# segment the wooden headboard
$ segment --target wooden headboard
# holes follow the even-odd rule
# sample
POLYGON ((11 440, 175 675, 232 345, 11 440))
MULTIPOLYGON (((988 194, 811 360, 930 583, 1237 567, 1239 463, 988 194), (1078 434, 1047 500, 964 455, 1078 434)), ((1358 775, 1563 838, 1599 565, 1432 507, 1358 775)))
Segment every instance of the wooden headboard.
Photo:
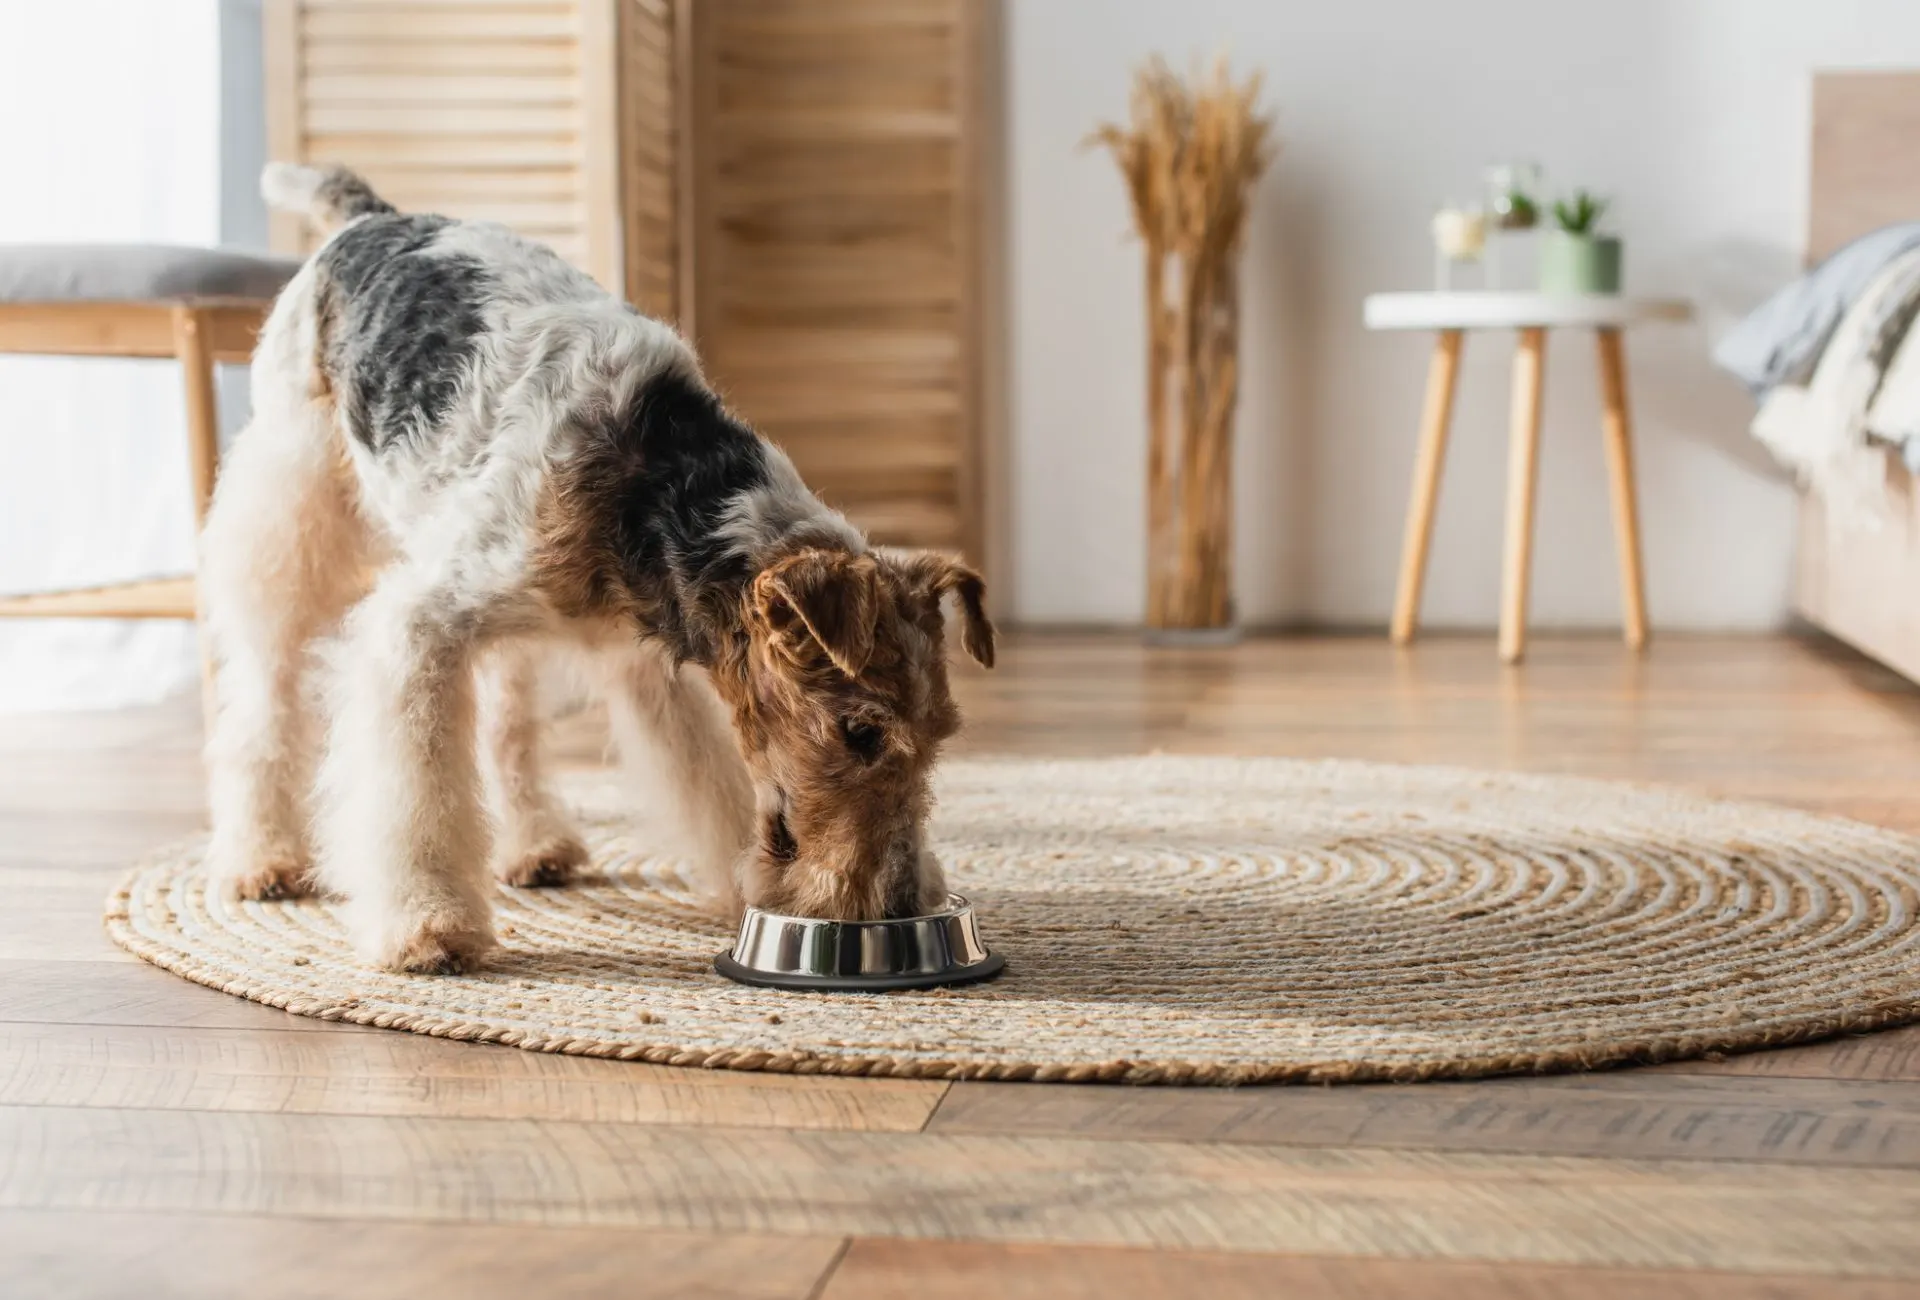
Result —
POLYGON ((1900 221, 1920 220, 1920 72, 1846 72, 1818 72, 1813 81, 1811 166, 1807 254, 1811 262, 1819 260, 1848 241, 1875 228, 1900 221))
MULTIPOLYGON (((1809 486, 1801 492, 1795 605, 1808 621, 1920 683, 1920 601, 1910 593, 1920 592, 1920 484, 1895 453, 1885 454, 1887 511, 1882 527, 1828 526, 1828 507, 1817 488, 1809 486)), ((1920 220, 1920 72, 1833 72, 1814 77, 1808 255, 1817 260, 1854 237, 1893 222, 1920 220)))

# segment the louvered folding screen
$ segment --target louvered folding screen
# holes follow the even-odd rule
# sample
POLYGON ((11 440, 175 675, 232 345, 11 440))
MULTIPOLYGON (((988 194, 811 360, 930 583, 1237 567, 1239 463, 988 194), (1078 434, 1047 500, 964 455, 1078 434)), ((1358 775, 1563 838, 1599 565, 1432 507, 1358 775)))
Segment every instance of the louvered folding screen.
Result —
POLYGON ((696 0, 693 51, 697 335, 708 370, 733 404, 790 452, 809 484, 883 541, 978 551, 978 323, 976 273, 979 61, 976 0, 696 0))
MULTIPOLYGON (((267 0, 269 135, 275 157, 348 163, 402 208, 500 220, 547 243, 651 314, 681 322, 730 403, 789 451, 811 485, 883 541, 980 552, 980 227, 982 12, 989 0, 267 0)), ((278 247, 307 246, 298 220, 276 222, 278 247)))
MULTIPOLYGON (((495 220, 549 244, 604 283, 618 285, 621 267, 617 120, 616 8, 613 0, 269 0, 267 15, 269 146, 275 157, 349 164, 366 175, 378 191, 402 209, 495 220)), ((276 245, 300 249, 311 239, 297 219, 276 219, 276 245)))

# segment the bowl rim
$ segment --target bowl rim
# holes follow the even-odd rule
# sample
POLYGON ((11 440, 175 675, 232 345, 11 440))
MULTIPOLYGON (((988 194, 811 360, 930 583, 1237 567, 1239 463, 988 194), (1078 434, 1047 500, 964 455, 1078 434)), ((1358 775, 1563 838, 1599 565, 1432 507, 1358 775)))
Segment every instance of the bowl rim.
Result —
POLYGON ((829 918, 794 916, 747 905, 742 912, 741 925, 754 917, 783 925, 806 926, 839 926, 851 928, 901 926, 953 920, 973 911, 973 905, 967 897, 956 892, 949 891, 947 908, 937 912, 907 917, 867 921, 848 921, 829 918))

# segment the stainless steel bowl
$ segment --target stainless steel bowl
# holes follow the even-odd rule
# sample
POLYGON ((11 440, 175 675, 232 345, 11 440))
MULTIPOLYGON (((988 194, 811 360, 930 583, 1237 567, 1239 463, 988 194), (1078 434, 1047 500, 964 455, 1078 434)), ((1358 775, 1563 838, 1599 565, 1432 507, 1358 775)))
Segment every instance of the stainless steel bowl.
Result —
POLYGON ((741 983, 797 991, 881 991, 962 984, 994 978, 1004 969, 1004 957, 991 953, 980 939, 972 905, 960 895, 949 895, 947 909, 927 916, 872 922, 847 922, 777 915, 751 907, 745 912, 732 951, 716 955, 713 968, 722 975, 741 983))

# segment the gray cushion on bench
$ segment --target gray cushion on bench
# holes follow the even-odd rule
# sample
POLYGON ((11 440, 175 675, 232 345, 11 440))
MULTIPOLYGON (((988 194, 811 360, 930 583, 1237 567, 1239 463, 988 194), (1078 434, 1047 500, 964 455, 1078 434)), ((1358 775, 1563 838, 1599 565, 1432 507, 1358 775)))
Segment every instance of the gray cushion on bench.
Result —
POLYGON ((209 298, 272 299, 302 264, 297 260, 217 249, 160 245, 14 245, 0 244, 0 303, 41 303, 87 301, 163 301, 209 298))

